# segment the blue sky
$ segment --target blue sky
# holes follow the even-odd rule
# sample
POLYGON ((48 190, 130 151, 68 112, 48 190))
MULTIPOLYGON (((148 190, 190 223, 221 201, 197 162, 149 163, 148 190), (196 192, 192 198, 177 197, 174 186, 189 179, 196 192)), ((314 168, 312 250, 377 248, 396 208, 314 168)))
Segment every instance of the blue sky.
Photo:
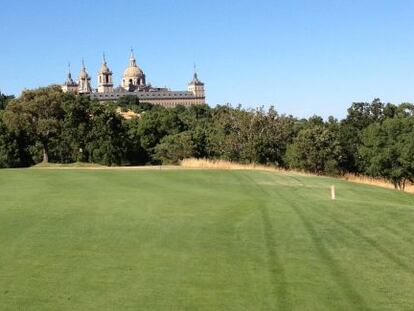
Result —
POLYGON ((95 85, 103 50, 117 85, 128 62, 130 46, 134 48, 137 61, 147 75, 147 80, 156 86, 167 86, 173 89, 185 89, 193 70, 193 63, 197 64, 199 76, 206 84, 208 104, 213 105, 226 103, 239 104, 250 108, 274 105, 279 112, 304 117, 314 115, 343 117, 352 101, 369 101, 379 96, 383 101, 397 103, 408 101, 414 103, 414 0, 359 0, 225 1, 80 1, 12 1, 0 0, 0 90, 5 93, 19 94, 23 88, 30 88, 63 82, 67 71, 67 62, 71 61, 73 74, 77 77, 82 57, 95 85))

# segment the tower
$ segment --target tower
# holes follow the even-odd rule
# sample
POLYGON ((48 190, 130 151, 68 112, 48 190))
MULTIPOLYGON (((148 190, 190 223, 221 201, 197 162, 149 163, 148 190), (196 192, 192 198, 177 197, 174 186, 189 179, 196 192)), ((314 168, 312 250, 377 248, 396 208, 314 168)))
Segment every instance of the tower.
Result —
POLYGON ((100 70, 98 73, 98 79, 97 84, 98 88, 97 89, 99 93, 112 93, 113 91, 112 73, 108 67, 106 61, 105 54, 103 54, 103 62, 100 70))
POLYGON ((82 60, 82 65, 78 80, 78 93, 83 94, 87 94, 92 92, 91 84, 90 83, 91 79, 86 71, 86 70, 83 59, 82 60))
POLYGON ((134 90, 140 86, 144 86, 146 85, 145 76, 144 72, 142 71, 136 63, 136 60, 132 48, 129 60, 129 66, 125 69, 122 80, 121 85, 123 88, 129 91, 133 91, 134 90))
POLYGON ((194 96, 200 98, 204 98, 205 96, 204 87, 204 83, 199 80, 197 74, 195 64, 194 67, 194 72, 192 81, 189 82, 188 87, 188 91, 192 93, 193 93, 194 96))
POLYGON ((70 67, 70 62, 68 65, 68 75, 66 80, 64 84, 62 87, 63 92, 71 92, 76 93, 78 88, 78 84, 72 79, 70 67))

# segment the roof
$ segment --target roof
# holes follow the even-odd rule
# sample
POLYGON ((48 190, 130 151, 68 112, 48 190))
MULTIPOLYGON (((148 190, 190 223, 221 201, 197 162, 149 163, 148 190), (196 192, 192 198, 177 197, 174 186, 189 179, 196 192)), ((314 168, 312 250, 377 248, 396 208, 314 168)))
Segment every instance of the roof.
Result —
POLYGON ((192 81, 190 81, 189 85, 193 84, 194 85, 198 85, 202 86, 205 84, 199 80, 196 72, 195 71, 193 77, 192 81))

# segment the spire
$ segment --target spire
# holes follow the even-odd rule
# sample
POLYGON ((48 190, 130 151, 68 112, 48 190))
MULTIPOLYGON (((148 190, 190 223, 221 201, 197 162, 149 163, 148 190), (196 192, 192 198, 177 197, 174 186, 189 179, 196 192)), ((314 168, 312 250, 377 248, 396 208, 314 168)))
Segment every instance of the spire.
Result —
POLYGON ((106 56, 104 52, 103 51, 102 58, 103 56, 102 61, 102 63, 100 71, 99 70, 98 74, 105 73, 112 73, 108 67, 107 65, 106 56))
POLYGON ((199 80, 198 79, 196 68, 196 65, 195 62, 193 66, 194 68, 193 79, 195 80, 199 80))
POLYGON ((84 64, 84 60, 82 57, 82 65, 80 73, 78 79, 78 92, 81 93, 88 93, 92 92, 92 89, 90 83, 91 78, 89 76, 86 71, 85 62, 84 64))
POLYGON ((86 71, 85 62, 84 64, 84 60, 82 57, 82 63, 81 70, 79 75, 79 79, 86 79, 90 80, 90 78, 86 71))
POLYGON ((86 69, 85 65, 84 58, 82 58, 81 69, 80 75, 87 77, 85 76, 87 76, 86 69))
POLYGON ((65 80, 65 85, 68 86, 73 86, 77 84, 73 81, 71 74, 71 71, 70 62, 68 62, 68 73, 66 81, 65 80))
POLYGON ((129 62, 129 67, 137 67, 136 62, 135 56, 134 55, 134 51, 132 47, 131 48, 131 52, 129 62))
POLYGON ((110 69, 108 68, 106 58, 105 52, 103 52, 102 55, 102 63, 99 73, 98 71, 97 82, 97 87, 98 85, 97 91, 100 93, 108 93, 113 92, 112 73, 110 69))
POLYGON ((205 85, 198 79, 197 68, 196 70, 196 65, 194 62, 193 68, 194 72, 193 73, 193 78, 190 82, 189 85, 205 85))
POLYGON ((71 77, 71 65, 69 61, 68 64, 68 80, 69 80, 73 79, 71 77))

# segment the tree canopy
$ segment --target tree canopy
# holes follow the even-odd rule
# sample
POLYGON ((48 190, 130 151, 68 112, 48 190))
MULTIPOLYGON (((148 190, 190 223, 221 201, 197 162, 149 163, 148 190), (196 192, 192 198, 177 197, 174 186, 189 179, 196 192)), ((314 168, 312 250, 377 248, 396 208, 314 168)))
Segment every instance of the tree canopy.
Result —
POLYGON ((246 109, 225 105, 212 108, 206 105, 169 108, 142 103, 136 97, 126 96, 110 103, 100 103, 85 96, 77 96, 62 92, 58 85, 26 91, 16 98, 0 94, 0 167, 28 166, 43 161, 65 163, 77 161, 101 163, 107 165, 135 165, 177 163, 187 157, 222 159, 243 163, 255 163, 302 170, 318 174, 336 175, 350 172, 389 179, 398 188, 403 189, 406 182, 413 182, 414 158, 414 105, 407 103, 395 105, 375 99, 370 103, 352 103, 344 120, 339 121, 330 116, 326 121, 318 116, 302 119, 280 114, 273 108, 246 109), (131 110, 137 113, 135 118, 125 120, 119 112, 120 107, 122 111, 131 110))
POLYGON ((382 177, 389 180, 394 184, 396 188, 404 189, 407 181, 414 182, 414 117, 398 117, 384 120, 382 123, 373 123, 364 130, 362 134, 362 144, 358 150, 364 160, 366 168, 365 172, 371 176, 382 177))

